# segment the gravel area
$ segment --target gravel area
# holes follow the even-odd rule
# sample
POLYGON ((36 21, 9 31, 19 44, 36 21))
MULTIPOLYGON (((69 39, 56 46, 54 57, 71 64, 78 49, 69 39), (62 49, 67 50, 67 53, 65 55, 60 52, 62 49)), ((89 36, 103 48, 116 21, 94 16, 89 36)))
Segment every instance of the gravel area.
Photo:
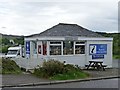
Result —
POLYGON ((118 74, 120 66, 120 60, 113 60, 113 64, 112 67, 114 68, 106 68, 105 71, 99 70, 100 71, 96 70, 83 70, 88 73, 89 73, 91 77, 103 77, 114 76, 118 76, 118 74))
POLYGON ((105 69, 105 71, 101 70, 97 71, 99 70, 84 70, 84 72, 86 72, 90 74, 90 77, 103 77, 114 76, 118 76, 118 68, 112 68, 110 69, 105 69))

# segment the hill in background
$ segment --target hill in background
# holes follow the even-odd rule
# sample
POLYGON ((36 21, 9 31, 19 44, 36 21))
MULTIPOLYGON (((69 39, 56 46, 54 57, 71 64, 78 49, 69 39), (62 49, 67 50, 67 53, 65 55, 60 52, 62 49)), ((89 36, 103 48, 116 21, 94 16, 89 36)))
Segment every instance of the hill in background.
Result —
POLYGON ((11 39, 25 37, 23 36, 15 35, 11 35, 3 34, 0 33, 0 37, 3 38, 11 39))

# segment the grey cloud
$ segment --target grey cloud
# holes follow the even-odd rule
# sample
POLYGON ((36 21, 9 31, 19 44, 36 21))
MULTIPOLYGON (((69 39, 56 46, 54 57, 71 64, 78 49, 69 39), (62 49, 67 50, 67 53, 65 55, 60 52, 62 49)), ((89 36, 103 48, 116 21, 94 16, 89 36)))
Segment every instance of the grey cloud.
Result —
MULTIPOLYGON (((73 3, 67 2, 59 2, 61 3, 55 2, 21 2, 17 3, 0 3, 0 16, 3 15, 5 15, 5 17, 12 18, 12 21, 14 25, 13 25, 16 30, 14 33, 18 34, 17 32, 19 31, 19 35, 20 34, 28 35, 34 33, 39 33, 43 31, 48 28, 52 27, 52 26, 57 24, 61 22, 74 23, 81 25, 89 29, 96 31, 102 30, 106 32, 110 32, 110 31, 114 32, 117 31, 117 7, 117 3, 108 3, 90 2, 71 2, 73 3)), ((11 23, 5 22, 8 23, 4 25, 11 24, 13 24, 11 23)), ((13 32, 11 32, 12 35, 13 32)), ((1 21, 0 23, 2 23, 1 21)))

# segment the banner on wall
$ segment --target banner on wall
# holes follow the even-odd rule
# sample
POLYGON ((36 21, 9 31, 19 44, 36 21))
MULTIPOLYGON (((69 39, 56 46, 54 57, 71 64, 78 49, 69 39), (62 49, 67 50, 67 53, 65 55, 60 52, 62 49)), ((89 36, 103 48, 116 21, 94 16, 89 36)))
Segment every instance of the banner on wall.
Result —
POLYGON ((26 56, 29 57, 30 57, 30 41, 26 41, 26 56))
POLYGON ((90 44, 89 47, 89 54, 92 55, 99 54, 103 54, 101 55, 107 54, 107 44, 90 44))

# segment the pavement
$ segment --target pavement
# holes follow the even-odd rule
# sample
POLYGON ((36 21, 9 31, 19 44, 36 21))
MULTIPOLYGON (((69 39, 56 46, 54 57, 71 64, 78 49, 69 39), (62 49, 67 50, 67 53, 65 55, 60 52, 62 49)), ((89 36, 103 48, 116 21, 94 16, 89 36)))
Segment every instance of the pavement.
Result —
POLYGON ((44 79, 39 78, 29 73, 22 73, 24 74, 14 75, 10 74, 12 75, 2 75, 2 86, 14 86, 22 84, 28 84, 32 83, 45 82, 50 82, 50 80, 44 79))
POLYGON ((62 83, 76 82, 87 81, 95 80, 106 79, 116 78, 120 77, 118 75, 118 61, 120 61, 120 60, 117 60, 112 63, 114 63, 113 68, 109 68, 104 71, 100 70, 101 71, 95 70, 83 70, 91 75, 90 76, 90 77, 84 79, 68 80, 56 81, 45 79, 43 79, 36 77, 33 75, 29 73, 25 72, 19 75, 11 75, 13 74, 9 75, 11 74, 7 75, 0 75, 0 80, 2 77, 2 85, 0 85, 0 87, 21 87, 28 86, 43 85, 57 84, 62 83))

